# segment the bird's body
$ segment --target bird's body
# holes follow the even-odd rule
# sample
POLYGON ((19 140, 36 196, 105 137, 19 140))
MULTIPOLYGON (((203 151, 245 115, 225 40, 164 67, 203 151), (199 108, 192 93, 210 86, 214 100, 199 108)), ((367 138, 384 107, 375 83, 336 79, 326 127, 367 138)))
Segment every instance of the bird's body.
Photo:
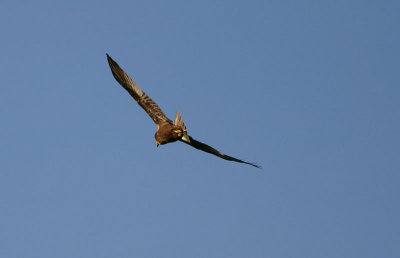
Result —
POLYGON ((247 164, 261 169, 261 167, 253 163, 243 161, 221 153, 207 144, 202 143, 194 139, 188 135, 187 130, 179 111, 176 114, 174 121, 170 120, 162 111, 160 107, 145 93, 138 86, 131 77, 129 77, 117 63, 107 54, 108 62, 114 77, 129 93, 136 101, 148 114, 157 126, 157 130, 155 134, 155 138, 157 146, 177 141, 181 141, 195 148, 217 156, 223 159, 247 164))
POLYGON ((157 145, 163 145, 169 143, 174 142, 181 139, 183 135, 183 129, 181 126, 168 123, 161 123, 159 127, 155 134, 155 138, 157 145))

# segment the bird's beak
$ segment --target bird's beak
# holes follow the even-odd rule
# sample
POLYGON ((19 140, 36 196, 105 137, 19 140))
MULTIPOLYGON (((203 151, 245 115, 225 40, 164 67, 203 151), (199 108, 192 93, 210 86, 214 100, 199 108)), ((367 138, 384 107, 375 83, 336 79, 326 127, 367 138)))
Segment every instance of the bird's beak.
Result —
POLYGON ((158 142, 157 145, 156 143, 157 147, 159 146, 158 142))

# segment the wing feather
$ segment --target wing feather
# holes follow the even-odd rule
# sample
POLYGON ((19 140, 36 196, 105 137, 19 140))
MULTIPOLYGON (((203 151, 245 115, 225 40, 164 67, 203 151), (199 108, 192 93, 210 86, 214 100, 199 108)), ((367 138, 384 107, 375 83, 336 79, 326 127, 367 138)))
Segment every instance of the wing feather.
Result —
POLYGON ((119 82, 119 84, 125 88, 128 92, 136 101, 146 112, 156 124, 158 127, 160 123, 165 122, 172 123, 172 121, 165 115, 161 109, 146 93, 142 91, 139 87, 129 75, 125 73, 123 69, 107 54, 107 59, 113 75, 115 79, 119 82))
POLYGON ((241 160, 224 154, 220 152, 212 147, 208 145, 198 141, 189 136, 189 141, 186 140, 182 138, 181 141, 195 148, 206 152, 217 156, 223 159, 236 162, 247 164, 257 168, 262 168, 259 165, 241 160))

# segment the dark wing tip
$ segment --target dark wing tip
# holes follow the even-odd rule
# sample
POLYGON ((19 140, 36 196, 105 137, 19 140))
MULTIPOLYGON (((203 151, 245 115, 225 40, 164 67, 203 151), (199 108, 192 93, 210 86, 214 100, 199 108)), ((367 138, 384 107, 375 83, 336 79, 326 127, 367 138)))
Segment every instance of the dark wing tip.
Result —
POLYGON ((197 149, 201 150, 219 157, 226 160, 237 162, 250 165, 256 168, 261 169, 263 168, 261 166, 256 164, 257 163, 253 163, 241 160, 222 153, 212 147, 208 145, 198 141, 189 136, 189 140, 181 139, 181 141, 197 149))
POLYGON ((117 65, 117 63, 110 57, 108 53, 106 53, 107 58, 109 65, 117 65))
POLYGON ((263 167, 255 163, 245 161, 235 158, 232 157, 224 154, 223 153, 221 157, 228 160, 235 161, 241 163, 247 164, 259 169, 263 169, 261 168, 263 167), (223 156, 225 157, 222 157, 223 156))
POLYGON ((249 165, 250 165, 259 169, 262 169, 262 166, 255 164, 256 163, 244 162, 249 165))
POLYGON ((106 53, 108 63, 112 73, 114 77, 124 88, 130 92, 130 87, 127 86, 127 77, 129 77, 118 64, 117 62, 116 62, 106 53))

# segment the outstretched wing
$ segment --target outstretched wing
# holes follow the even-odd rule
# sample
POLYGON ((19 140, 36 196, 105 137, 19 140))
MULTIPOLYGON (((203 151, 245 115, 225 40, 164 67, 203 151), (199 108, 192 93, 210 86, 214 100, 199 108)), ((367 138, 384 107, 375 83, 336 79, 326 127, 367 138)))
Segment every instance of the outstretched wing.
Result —
POLYGON ((182 138, 181 141, 195 148, 209 153, 217 156, 221 158, 226 160, 233 161, 250 165, 257 168, 261 168, 261 166, 257 165, 256 164, 240 160, 236 158, 226 155, 222 153, 210 146, 206 144, 200 142, 194 139, 190 136, 189 135, 189 140, 186 140, 182 138))
POLYGON ((147 113, 156 124, 158 127, 160 123, 166 122, 171 123, 173 122, 169 119, 168 119, 161 109, 146 93, 142 91, 139 87, 129 75, 125 73, 123 69, 107 54, 107 59, 113 75, 116 80, 123 86, 136 101, 147 113))

